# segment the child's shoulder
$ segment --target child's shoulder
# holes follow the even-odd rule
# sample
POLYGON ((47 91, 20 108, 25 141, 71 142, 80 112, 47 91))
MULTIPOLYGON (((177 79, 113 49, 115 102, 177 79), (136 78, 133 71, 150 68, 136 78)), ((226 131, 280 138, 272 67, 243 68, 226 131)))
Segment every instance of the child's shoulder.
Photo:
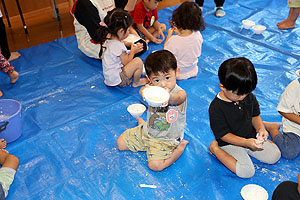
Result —
POLYGON ((141 1, 135 5, 134 10, 139 10, 144 9, 143 1, 141 1))
POLYGON ((183 90, 185 89, 183 89, 179 86, 176 84, 174 88, 171 92, 172 93, 176 93, 181 90, 185 91, 183 90))

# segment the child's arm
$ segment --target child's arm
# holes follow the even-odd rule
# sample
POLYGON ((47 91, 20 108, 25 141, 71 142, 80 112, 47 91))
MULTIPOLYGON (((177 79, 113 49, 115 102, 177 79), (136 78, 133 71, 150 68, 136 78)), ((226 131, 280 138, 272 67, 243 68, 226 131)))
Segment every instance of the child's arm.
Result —
POLYGON ((166 44, 168 40, 172 37, 174 30, 174 28, 169 28, 168 30, 168 34, 166 40, 165 41, 164 48, 166 48, 166 44))
POLYGON ((253 151, 261 150, 261 148, 255 143, 255 139, 253 138, 248 138, 248 139, 238 136, 235 135, 231 133, 228 133, 221 138, 223 141, 233 145, 244 147, 251 149, 253 151))
POLYGON ((260 136, 266 140, 267 140, 269 134, 268 133, 266 130, 262 120, 260 116, 255 116, 257 117, 252 117, 252 125, 256 130, 256 132, 260 134, 260 136))
POLYGON ((159 39, 161 35, 161 38, 162 36, 161 43, 165 38, 163 31, 161 30, 160 23, 156 20, 153 25, 153 26, 157 32, 158 33, 158 37, 159 39))
POLYGON ((136 24, 138 29, 143 33, 145 37, 152 41, 152 42, 160 44, 162 42, 161 40, 156 38, 145 28, 143 24, 136 24))
POLYGON ((282 116, 291 121, 298 124, 299 126, 300 124, 300 117, 293 113, 286 113, 279 111, 278 111, 282 116))
POLYGON ((132 44, 131 47, 130 53, 128 54, 124 51, 120 56, 122 64, 125 65, 127 65, 133 58, 135 54, 143 50, 143 44, 139 43, 135 44, 132 44))
POLYGON ((171 93, 170 92, 170 96, 168 104, 171 105, 175 106, 176 105, 178 106, 184 103, 186 99, 187 95, 185 91, 183 90, 179 90, 178 92, 173 94, 171 93))

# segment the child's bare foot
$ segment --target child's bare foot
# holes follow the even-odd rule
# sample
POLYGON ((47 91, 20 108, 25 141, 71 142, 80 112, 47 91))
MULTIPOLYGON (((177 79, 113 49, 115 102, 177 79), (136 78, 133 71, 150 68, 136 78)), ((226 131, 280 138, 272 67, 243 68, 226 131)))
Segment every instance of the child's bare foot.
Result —
POLYGON ((12 84, 16 82, 17 81, 19 77, 19 73, 15 71, 13 71, 13 72, 9 74, 10 79, 10 83, 12 83, 12 84))
POLYGON ((189 142, 188 141, 183 139, 176 148, 179 149, 177 148, 181 149, 185 149, 186 146, 189 142))
POLYGON ((136 87, 140 86, 145 85, 149 82, 148 79, 144 78, 141 78, 138 83, 134 83, 133 81, 132 86, 132 87, 136 87))
POLYGON ((278 28, 281 29, 288 29, 295 28, 296 25, 295 22, 287 21, 283 23, 278 25, 278 28))
POLYGON ((3 95, 2 91, 0 89, 0 97, 4 96, 3 95))
POLYGON ((265 122, 263 121, 264 126, 267 131, 268 131, 271 136, 272 140, 276 135, 281 134, 280 131, 280 125, 279 123, 269 122, 265 122))
POLYGON ((279 123, 271 122, 267 122, 263 121, 263 123, 267 131, 269 131, 273 129, 275 130, 279 130, 280 128, 280 124, 279 123))
POLYGON ((137 119, 138 125, 146 123, 142 118, 139 117, 135 118, 137 119))
POLYGON ((278 26, 286 22, 288 19, 285 19, 285 20, 278 22, 277 25, 278 26))
POLYGON ((7 60, 10 61, 14 60, 20 57, 22 55, 18 52, 11 52, 11 55, 9 59, 7 60))
POLYGON ((1 139, 0 140, 0 149, 2 149, 6 148, 7 143, 3 138, 1 139))
POLYGON ((215 141, 213 141, 210 143, 208 148, 210 153, 213 155, 215 155, 215 151, 218 147, 219 149, 218 142, 214 140, 215 141))

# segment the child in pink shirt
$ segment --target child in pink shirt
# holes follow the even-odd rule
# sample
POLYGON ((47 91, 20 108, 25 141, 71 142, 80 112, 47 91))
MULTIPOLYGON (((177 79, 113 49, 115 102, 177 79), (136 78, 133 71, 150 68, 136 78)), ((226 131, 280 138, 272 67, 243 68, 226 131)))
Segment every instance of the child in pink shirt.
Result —
POLYGON ((169 29, 164 48, 172 52, 175 56, 177 60, 177 64, 180 71, 177 75, 177 79, 186 79, 197 76, 198 70, 198 59, 201 54, 203 40, 202 36, 200 32, 205 29, 205 23, 202 14, 201 10, 197 4, 193 2, 185 2, 178 7, 178 8, 174 10, 171 20, 171 24, 172 28, 169 29), (174 32, 177 35, 173 35, 174 32))

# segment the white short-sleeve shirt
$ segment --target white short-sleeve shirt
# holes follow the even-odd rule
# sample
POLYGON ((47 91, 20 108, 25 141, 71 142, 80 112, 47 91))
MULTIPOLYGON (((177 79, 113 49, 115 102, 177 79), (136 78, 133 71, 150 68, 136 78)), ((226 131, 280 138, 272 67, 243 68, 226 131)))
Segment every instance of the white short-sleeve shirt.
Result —
POLYGON ((107 40, 107 47, 104 53, 102 61, 103 67, 103 74, 105 79, 104 83, 109 86, 116 86, 121 83, 120 73, 122 70, 123 65, 120 57, 123 52, 127 52, 126 45, 125 47, 124 43, 117 40, 107 40))
MULTIPOLYGON (((277 109, 278 111, 286 113, 293 113, 297 115, 298 116, 300 116, 300 79, 298 78, 290 83, 286 88, 282 95, 281 94, 279 105, 278 103, 277 109)), ((287 119, 283 117, 282 119, 283 131, 284 132, 291 132, 296 134, 300 136, 300 125, 287 119)))

